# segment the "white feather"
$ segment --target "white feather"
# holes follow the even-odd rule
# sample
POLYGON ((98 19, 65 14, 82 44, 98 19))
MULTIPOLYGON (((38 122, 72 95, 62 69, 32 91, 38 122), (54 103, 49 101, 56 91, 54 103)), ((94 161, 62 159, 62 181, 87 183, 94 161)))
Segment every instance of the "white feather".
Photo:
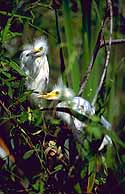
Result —
MULTIPOLYGON (((112 141, 110 137, 107 135, 105 135, 99 148, 97 149, 100 151, 107 145, 112 145, 112 141)), ((108 122, 104 117, 105 116, 101 116, 101 122, 102 124, 107 130, 111 130, 112 125, 111 127, 111 123, 108 122)))
MULTIPOLYGON (((57 85, 55 85, 52 92, 57 92, 57 95, 53 97, 52 95, 52 100, 62 100, 62 102, 58 103, 57 106, 58 107, 70 108, 75 111, 83 115, 90 116, 94 114, 95 114, 95 110, 88 101, 83 98, 79 97, 75 97, 73 92, 72 89, 68 88, 63 84, 62 79, 59 79, 57 85)), ((59 117, 69 125, 71 125, 73 119, 76 129, 82 131, 85 124, 77 119, 77 118, 71 116, 70 114, 62 112, 57 112, 57 116, 59 117)))
MULTIPOLYGON (((27 76, 26 83, 25 83, 28 90, 32 90, 35 92, 39 92, 39 93, 45 90, 47 85, 49 81, 49 67, 47 57, 48 47, 46 39, 43 37, 38 38, 40 39, 36 39, 32 45, 26 45, 24 46, 24 50, 21 55, 20 57, 21 63, 21 67, 27 76), (38 49, 38 52, 34 52, 37 51, 38 49)), ((32 94, 31 97, 34 101, 36 103, 40 101, 37 98, 38 95, 36 94, 32 94)))

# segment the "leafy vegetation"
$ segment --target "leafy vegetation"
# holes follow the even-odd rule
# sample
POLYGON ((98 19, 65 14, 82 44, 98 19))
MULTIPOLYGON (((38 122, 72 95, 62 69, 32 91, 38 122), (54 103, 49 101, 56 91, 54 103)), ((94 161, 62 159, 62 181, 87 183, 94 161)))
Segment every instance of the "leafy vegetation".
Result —
POLYGON ((0 54, 0 84, 1 88, 0 103, 1 105, 0 146, 5 149, 6 153, 10 152, 9 156, 6 160, 0 159, 0 193, 25 193, 32 194, 36 193, 55 194, 79 194, 88 193, 101 194, 105 193, 110 194, 118 193, 125 194, 125 172, 124 168, 125 162, 125 103, 124 99, 125 95, 125 88, 124 84, 125 76, 125 57, 124 53, 125 41, 125 19, 124 12, 125 6, 122 1, 118 1, 78 0, 46 1, 42 0, 22 1, 15 0, 9 1, 1 1, 0 12, 1 27, 0 40, 1 53, 0 54), (74 90, 75 94, 83 97, 93 103, 96 108, 96 115, 90 118, 85 117, 68 109, 68 112, 86 124, 84 131, 80 135, 79 142, 76 138, 77 134, 72 127, 68 126, 56 116, 55 105, 45 101, 44 109, 40 109, 32 105, 29 99, 32 92, 26 89, 25 84, 26 76, 20 67, 20 54, 24 45, 30 42, 30 44, 34 38, 45 35, 48 40, 49 50, 48 57, 50 69, 50 80, 48 90, 52 90, 61 74, 66 85, 74 90), (103 137, 107 133, 112 138, 113 144, 106 147, 101 151, 97 151, 103 137), (100 124, 100 115, 104 115, 108 121, 112 122, 112 130, 108 131, 100 124))

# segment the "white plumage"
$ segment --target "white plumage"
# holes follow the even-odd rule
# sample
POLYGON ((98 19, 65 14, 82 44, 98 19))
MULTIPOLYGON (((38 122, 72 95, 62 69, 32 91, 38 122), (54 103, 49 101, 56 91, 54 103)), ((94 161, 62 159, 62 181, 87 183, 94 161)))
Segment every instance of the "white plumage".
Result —
POLYGON ((39 102, 37 98, 38 94, 35 93, 39 92, 37 93, 44 91, 49 81, 49 67, 47 58, 46 54, 47 56, 48 47, 46 39, 43 37, 40 38, 35 40, 33 44, 31 45, 26 45, 24 46, 24 50, 21 55, 20 57, 21 61, 21 67, 22 69, 25 73, 27 75, 26 86, 28 90, 33 90, 31 97, 37 105, 39 102))
MULTIPOLYGON (((50 100, 61 100, 61 102, 57 104, 57 107, 71 108, 73 110, 81 114, 89 117, 95 114, 95 109, 88 101, 81 97, 74 96, 74 94, 72 90, 63 85, 61 80, 60 79, 57 85, 56 85, 52 91, 52 92, 45 94, 41 94, 40 93, 39 98, 42 98, 50 100)), ((72 120, 74 124, 76 129, 79 131, 83 131, 84 126, 85 128, 85 123, 76 118, 71 116, 69 113, 61 112, 57 111, 57 116, 60 118, 69 125, 72 125, 72 120)), ((105 136, 98 150, 100 150, 99 151, 103 149, 105 145, 109 144, 113 143, 112 142, 111 138, 107 135, 105 135, 105 136)), ((107 129, 109 129, 111 128, 111 124, 102 116, 100 121, 103 126, 107 129)))
MULTIPOLYGON (((61 107, 70 108, 75 111, 83 115, 88 116, 94 115, 95 111, 93 107, 92 107, 88 101, 80 97, 73 97, 72 99, 66 100, 57 104, 57 107, 61 107)), ((57 112, 58 117, 59 117, 69 125, 72 123, 72 118, 76 129, 80 131, 82 131, 84 126, 85 126, 85 124, 76 118, 75 117, 71 117, 71 115, 67 113, 59 112, 57 112)))
MULTIPOLYGON (((107 135, 105 135, 101 144, 99 148, 97 149, 100 151, 107 145, 109 144, 110 146, 112 143, 112 142, 111 138, 107 135)), ((101 117, 101 122, 104 127, 108 130, 111 130, 112 126, 111 127, 111 123, 109 123, 102 115, 101 117)))

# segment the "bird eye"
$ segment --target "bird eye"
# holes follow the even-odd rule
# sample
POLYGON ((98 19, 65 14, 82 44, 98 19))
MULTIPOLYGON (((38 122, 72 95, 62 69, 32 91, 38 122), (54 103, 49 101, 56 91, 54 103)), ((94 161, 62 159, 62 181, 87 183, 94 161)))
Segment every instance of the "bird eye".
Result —
POLYGON ((28 53, 24 56, 28 57, 29 55, 29 53, 28 53))
POLYGON ((59 93, 59 91, 56 91, 55 94, 58 95, 59 93))
POLYGON ((43 49, 43 47, 40 47, 39 50, 42 51, 43 49))

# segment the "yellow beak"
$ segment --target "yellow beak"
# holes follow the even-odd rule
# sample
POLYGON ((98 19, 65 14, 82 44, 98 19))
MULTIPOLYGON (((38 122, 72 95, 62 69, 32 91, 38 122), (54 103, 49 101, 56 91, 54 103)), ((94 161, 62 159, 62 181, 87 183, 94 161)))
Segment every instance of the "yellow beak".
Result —
POLYGON ((31 54, 35 55, 36 54, 42 51, 41 48, 34 48, 31 52, 31 54))
POLYGON ((59 95, 60 94, 56 91, 52 91, 50 92, 45 94, 41 94, 37 97, 40 98, 41 98, 49 100, 57 100, 59 95))

